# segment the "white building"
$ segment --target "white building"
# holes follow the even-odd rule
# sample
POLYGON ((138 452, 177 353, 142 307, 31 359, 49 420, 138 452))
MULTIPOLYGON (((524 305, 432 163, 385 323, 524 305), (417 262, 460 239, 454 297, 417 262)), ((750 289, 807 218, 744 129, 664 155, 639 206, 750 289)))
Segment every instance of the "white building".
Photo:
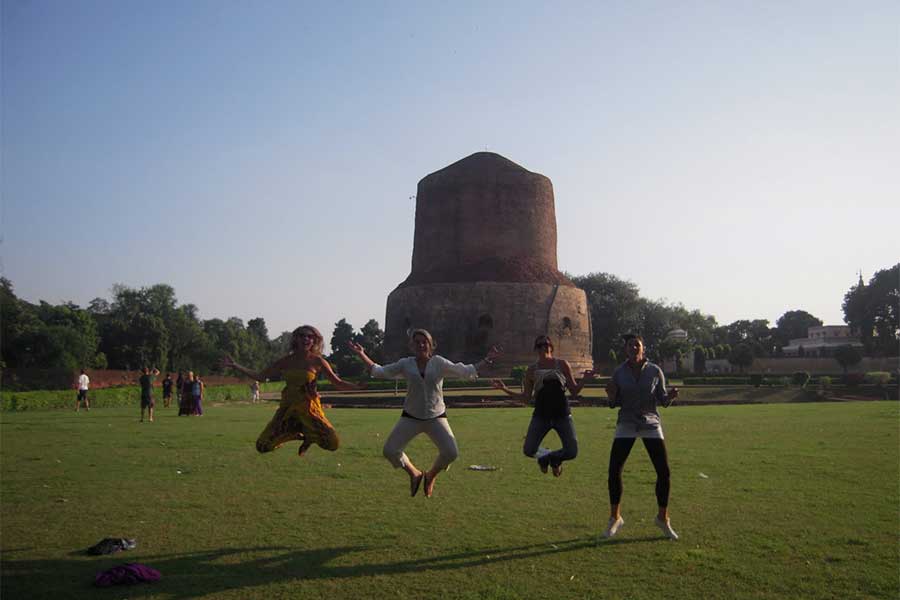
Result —
POLYGON ((863 345, 858 336, 854 335, 850 327, 843 325, 826 325, 809 327, 806 338, 791 339, 789 345, 782 348, 785 357, 800 356, 801 348, 804 355, 810 357, 823 357, 832 356, 836 348, 849 345, 862 349, 863 345))

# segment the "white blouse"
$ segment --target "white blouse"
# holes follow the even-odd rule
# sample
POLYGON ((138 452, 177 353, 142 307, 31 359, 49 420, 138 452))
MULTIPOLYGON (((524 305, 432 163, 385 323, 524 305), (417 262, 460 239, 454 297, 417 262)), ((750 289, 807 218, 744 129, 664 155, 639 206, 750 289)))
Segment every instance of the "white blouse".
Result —
POLYGON ((405 378, 407 382, 407 392, 403 409, 409 414, 418 419, 432 419, 444 413, 446 409, 443 398, 442 386, 445 376, 466 379, 476 379, 478 376, 476 368, 472 364, 454 363, 439 355, 434 355, 429 360, 426 366, 424 379, 419 372, 415 357, 407 357, 393 363, 383 366, 376 364, 371 368, 371 375, 376 378, 385 379, 396 379, 405 378))

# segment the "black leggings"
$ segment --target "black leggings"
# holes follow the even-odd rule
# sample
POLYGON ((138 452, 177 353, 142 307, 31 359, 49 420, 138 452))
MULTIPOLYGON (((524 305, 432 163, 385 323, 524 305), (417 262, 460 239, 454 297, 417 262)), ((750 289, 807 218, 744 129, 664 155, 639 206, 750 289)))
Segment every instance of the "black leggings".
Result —
MULTIPOLYGON (((668 464, 666 447, 663 439, 642 438, 645 447, 657 474, 655 489, 659 508, 667 508, 670 489, 670 470, 668 464)), ((622 474, 624 465, 635 442, 635 438, 615 438, 610 453, 608 476, 608 483, 610 503, 616 505, 620 504, 623 488, 622 474)))

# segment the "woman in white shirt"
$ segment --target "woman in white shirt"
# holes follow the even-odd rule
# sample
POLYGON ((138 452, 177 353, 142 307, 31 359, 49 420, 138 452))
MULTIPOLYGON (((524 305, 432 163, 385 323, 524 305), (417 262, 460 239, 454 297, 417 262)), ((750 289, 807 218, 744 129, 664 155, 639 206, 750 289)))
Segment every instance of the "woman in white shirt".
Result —
MULTIPOLYGON (((365 353, 361 345, 350 342, 349 347, 367 366, 372 377, 386 379, 406 378, 407 382, 407 392, 401 417, 385 441, 383 453, 395 468, 403 468, 409 476, 411 496, 415 496, 423 482, 425 497, 432 497, 436 477, 458 457, 458 449, 455 438, 447 420, 442 388, 444 377, 452 377, 474 379, 478 376, 476 365, 456 363, 434 353, 435 343, 430 333, 422 328, 411 331, 410 346, 415 355, 384 366, 374 363, 365 353), (422 433, 427 434, 438 449, 438 455, 428 471, 420 471, 403 451, 413 438, 422 433)), ((491 365, 502 352, 496 347, 492 347, 485 358, 477 364, 483 367, 491 365)))

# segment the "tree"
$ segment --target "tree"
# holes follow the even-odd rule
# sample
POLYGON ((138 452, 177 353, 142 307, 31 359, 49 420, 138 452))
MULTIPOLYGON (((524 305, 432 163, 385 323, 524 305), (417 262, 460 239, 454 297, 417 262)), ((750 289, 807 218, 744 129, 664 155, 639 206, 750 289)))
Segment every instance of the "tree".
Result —
POLYGON ((892 267, 881 270, 874 274, 867 285, 863 284, 861 276, 859 283, 848 291, 844 298, 843 307, 845 322, 858 332, 867 352, 874 355, 895 356, 900 352, 899 342, 900 332, 900 262, 892 267))
POLYGON ((753 349, 751 345, 746 343, 742 343, 737 345, 736 345, 728 356, 729 363, 738 367, 741 373, 743 373, 744 368, 751 366, 755 358, 753 349))
POLYGON ((848 368, 856 365, 860 363, 862 359, 862 355, 856 347, 850 345, 846 345, 835 348, 834 357, 841 366, 845 375, 846 375, 848 368))
POLYGON ((375 319, 370 319, 362 328, 358 337, 358 341, 363 347, 367 355, 376 363, 384 363, 384 351, 383 347, 384 341, 384 333, 380 328, 379 324, 375 319))
POLYGON ((755 320, 739 320, 716 330, 719 338, 724 337, 725 341, 733 347, 739 344, 745 344, 749 346, 756 357, 764 357, 769 356, 773 353, 775 346, 773 335, 774 330, 769 328, 768 320, 759 319, 755 320))
POLYGON ((354 328, 342 317, 336 324, 330 342, 332 352, 328 357, 329 361, 341 377, 351 377, 361 375, 364 370, 364 364, 351 352, 347 346, 350 341, 360 342, 360 337, 354 334, 354 328))
POLYGON ((698 345, 694 347, 693 353, 694 363, 694 372, 701 374, 705 372, 705 367, 708 353, 703 346, 698 345))
POLYGON ((593 339, 593 359, 601 362, 609 350, 619 351, 622 347, 621 335, 638 331, 641 320, 639 307, 640 299, 638 287, 633 283, 607 273, 592 273, 587 275, 571 277, 572 281, 586 293, 591 313, 591 319, 593 339))
POLYGON ((92 367, 103 362, 97 351, 99 343, 97 325, 91 314, 69 301, 56 306, 42 301, 36 306, 16 297, 12 284, 7 278, 0 278, 0 351, 3 363, 8 367, 61 368, 74 370, 83 367, 92 367))
POLYGON ((791 339, 807 338, 809 327, 822 326, 824 322, 804 310, 797 310, 787 311, 787 312, 777 319, 774 332, 775 342, 779 348, 789 345, 791 339))

